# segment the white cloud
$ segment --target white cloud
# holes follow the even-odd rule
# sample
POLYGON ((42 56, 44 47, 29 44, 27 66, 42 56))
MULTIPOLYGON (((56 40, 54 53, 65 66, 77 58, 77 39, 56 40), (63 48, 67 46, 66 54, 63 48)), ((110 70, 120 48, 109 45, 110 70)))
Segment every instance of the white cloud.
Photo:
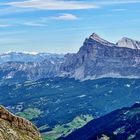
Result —
POLYGON ((140 3, 140 0, 101 0, 97 2, 94 2, 99 5, 110 5, 123 4, 127 4, 136 3, 140 3))
POLYGON ((9 7, 7 7, 0 9, 0 15, 15 13, 30 12, 30 11, 39 10, 78 10, 91 9, 98 8, 111 5, 122 4, 136 3, 140 3, 140 0, 98 0, 93 2, 86 0, 88 1, 82 0, 23 0, 19 1, 15 0, 14 2, 14 0, 11 2, 0 2, 0 6, 1 6, 5 5, 9 7))
MULTIPOLYGON (((35 11, 35 9, 31 9, 21 8, 9 6, 10 7, 0 8, 0 15, 6 15, 16 13, 24 13, 28 12, 35 11)), ((0 4, 0 6, 6 5, 4 4, 0 4)))
POLYGON ((13 25, 5 24, 0 24, 0 28, 4 28, 12 26, 13 25))
POLYGON ((45 17, 41 17, 34 19, 30 20, 26 21, 28 20, 24 20, 21 24, 21 22, 18 24, 28 26, 41 27, 48 26, 48 22, 49 18, 45 17))
POLYGON ((25 22, 21 25, 31 26, 36 27, 48 26, 46 24, 33 22, 25 22))
POLYGON ((25 1, 18 1, 5 3, 5 5, 14 6, 12 7, 28 8, 32 8, 46 10, 71 10, 86 9, 90 9, 97 8, 97 6, 92 3, 81 1, 75 1, 77 0, 73 1, 59 0, 25 0, 27 1, 23 0, 25 1))
POLYGON ((114 9, 111 11, 116 12, 120 12, 127 11, 127 9, 114 9))
POLYGON ((36 17, 38 18, 31 19, 27 18, 23 19, 15 18, 1 18, 0 21, 0 28, 13 27, 26 26, 30 26, 39 27, 48 26, 48 22, 49 18, 45 17, 36 17))
POLYGON ((61 20, 77 20, 79 18, 75 15, 66 13, 55 17, 52 17, 52 19, 61 20))

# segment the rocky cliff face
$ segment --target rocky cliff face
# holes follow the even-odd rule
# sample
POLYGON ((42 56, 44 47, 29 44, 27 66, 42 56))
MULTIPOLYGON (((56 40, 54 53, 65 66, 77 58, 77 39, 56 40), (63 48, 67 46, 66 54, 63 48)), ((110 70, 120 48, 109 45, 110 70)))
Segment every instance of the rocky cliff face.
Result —
POLYGON ((80 49, 77 54, 68 55, 65 61, 62 65, 62 71, 67 75, 74 78, 83 80, 84 79, 94 79, 104 77, 140 77, 140 67, 139 69, 140 63, 140 50, 136 49, 129 48, 128 49, 126 44, 126 48, 117 45, 104 40, 94 33, 89 38, 85 40, 83 45, 80 49))
POLYGON ((0 140, 42 140, 41 136, 40 135, 40 134, 35 126, 30 122, 20 117, 18 117, 9 112, 9 111, 2 106, 0 106, 0 140))
POLYGON ((67 137, 65 138, 61 138, 64 140, 97 140, 95 139, 102 140, 139 140, 140 138, 140 103, 136 103, 131 107, 123 108, 112 112, 100 118, 93 120, 86 125, 82 128, 74 132, 67 137))

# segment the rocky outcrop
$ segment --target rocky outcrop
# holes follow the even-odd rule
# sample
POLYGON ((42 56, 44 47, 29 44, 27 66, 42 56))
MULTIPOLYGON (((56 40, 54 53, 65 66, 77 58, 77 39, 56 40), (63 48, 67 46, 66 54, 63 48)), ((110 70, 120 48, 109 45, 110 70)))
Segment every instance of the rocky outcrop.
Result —
POLYGON ((0 106, 0 140, 42 140, 41 136, 36 127, 30 122, 24 119, 25 118, 18 117, 9 112, 7 109, 2 106, 0 106))
POLYGON ((118 46, 132 49, 140 49, 140 41, 138 41, 125 37, 123 38, 116 43, 118 46))
POLYGON ((64 140, 97 140, 95 139, 100 140, 140 140, 140 103, 137 103, 132 106, 133 107, 128 107, 117 110, 114 111, 100 118, 93 120, 86 125, 82 128, 74 132, 67 137, 65 138, 61 138, 64 140))

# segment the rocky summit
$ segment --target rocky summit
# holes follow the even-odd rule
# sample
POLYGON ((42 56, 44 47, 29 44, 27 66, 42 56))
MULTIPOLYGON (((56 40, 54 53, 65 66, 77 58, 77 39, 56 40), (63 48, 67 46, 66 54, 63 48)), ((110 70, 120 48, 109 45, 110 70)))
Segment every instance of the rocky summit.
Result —
POLYGON ((75 77, 73 78, 83 80, 90 79, 95 79, 105 77, 120 77, 131 78, 131 77, 135 78, 140 77, 140 70, 139 65, 140 67, 140 50, 138 49, 134 49, 140 47, 140 45, 138 42, 131 40, 131 43, 129 41, 125 41, 125 43, 122 43, 113 44, 103 39, 96 34, 94 33, 88 38, 84 41, 83 45, 80 49, 77 54, 71 54, 67 55, 65 62, 62 65, 62 70, 66 76, 75 77), (131 45, 131 49, 129 46, 131 45), (124 45, 124 44, 125 44, 125 48, 124 45))
POLYGON ((116 110, 100 118, 93 120, 86 125, 82 128, 74 132, 67 137, 65 138, 61 138, 64 140, 140 140, 140 103, 135 103, 132 107, 128 107, 116 110))
POLYGON ((123 47, 133 49, 140 49, 140 41, 133 40, 129 38, 125 37, 123 38, 116 43, 117 45, 123 47))
POLYGON ((20 117, 18 117, 9 112, 7 109, 2 106, 0 106, 0 140, 42 140, 41 136, 40 135, 40 134, 35 126, 30 122, 20 117))

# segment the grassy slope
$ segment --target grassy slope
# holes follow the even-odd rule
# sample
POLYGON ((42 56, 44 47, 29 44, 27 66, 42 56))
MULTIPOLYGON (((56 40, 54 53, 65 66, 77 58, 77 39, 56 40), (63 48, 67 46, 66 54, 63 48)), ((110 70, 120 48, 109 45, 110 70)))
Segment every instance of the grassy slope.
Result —
POLYGON ((34 119, 32 118, 36 118, 42 113, 39 109, 35 108, 27 108, 29 109, 25 109, 23 112, 19 112, 15 114, 22 117, 23 117, 29 120, 34 119))
POLYGON ((48 132, 44 134, 43 135, 43 139, 46 140, 54 140, 63 135, 64 136, 66 136, 76 129, 83 127, 86 123, 93 119, 94 118, 90 115, 80 115, 82 116, 77 116, 77 117, 73 119, 74 120, 66 124, 60 125, 55 126, 52 131, 48 132))

